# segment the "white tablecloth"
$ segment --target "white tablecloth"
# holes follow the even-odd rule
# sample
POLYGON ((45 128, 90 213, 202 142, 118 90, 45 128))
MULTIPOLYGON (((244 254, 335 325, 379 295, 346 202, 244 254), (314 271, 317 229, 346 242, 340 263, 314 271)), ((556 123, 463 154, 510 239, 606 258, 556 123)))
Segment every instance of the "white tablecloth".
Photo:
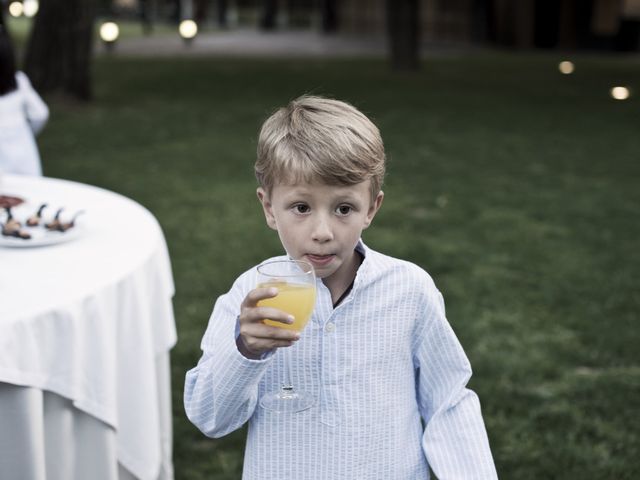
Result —
POLYGON ((163 234, 155 218, 144 208, 126 197, 95 187, 62 180, 4 175, 0 186, 0 194, 22 196, 33 207, 45 202, 49 204, 44 214, 65 206, 65 212, 86 211, 78 220, 79 235, 71 241, 49 246, 26 248, 0 247, 0 382, 52 392, 71 401, 75 407, 115 429, 118 462, 140 479, 157 479, 170 445, 170 432, 163 431, 161 404, 159 393, 156 363, 177 342, 171 298, 174 292, 170 262, 163 234))

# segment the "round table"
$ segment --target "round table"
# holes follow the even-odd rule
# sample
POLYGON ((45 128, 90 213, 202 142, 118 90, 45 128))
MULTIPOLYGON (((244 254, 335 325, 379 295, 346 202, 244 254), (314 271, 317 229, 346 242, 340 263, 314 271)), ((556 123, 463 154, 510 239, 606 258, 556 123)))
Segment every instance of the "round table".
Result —
POLYGON ((48 221, 60 208, 64 208, 62 216, 83 210, 69 238, 47 246, 0 247, 0 472, 8 478, 75 478, 112 479, 130 476, 141 479, 172 478, 171 447, 172 443, 169 368, 169 352, 177 340, 172 303, 174 287, 169 256, 162 230, 153 215, 139 204, 121 195, 96 187, 64 180, 4 174, 0 181, 0 194, 22 197, 26 203, 11 210, 19 221, 46 202, 43 218, 48 221), (84 476, 82 455, 94 464, 89 478, 84 476))

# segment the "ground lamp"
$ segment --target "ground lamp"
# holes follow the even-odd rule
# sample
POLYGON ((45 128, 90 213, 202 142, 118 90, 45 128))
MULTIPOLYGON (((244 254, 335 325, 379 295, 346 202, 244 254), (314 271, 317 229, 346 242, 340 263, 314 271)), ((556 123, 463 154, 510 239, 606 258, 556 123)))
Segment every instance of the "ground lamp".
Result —
POLYGON ((112 50, 119 36, 119 28, 117 24, 113 22, 106 22, 101 25, 99 32, 100 37, 104 43, 108 50, 112 50))
POLYGON ((568 75, 573 73, 575 69, 573 62, 565 60, 566 61, 561 61, 558 66, 559 70, 562 74, 568 75))
POLYGON ((20 17, 23 13, 23 6, 21 2, 15 1, 11 3, 10 2, 8 9, 9 12, 11 16, 16 17, 20 17))
POLYGON ((39 4, 38 0, 24 0, 23 3, 23 12, 25 16, 30 18, 35 16, 37 13, 39 9, 39 4))
POLYGON ((612 88, 611 87, 610 93, 611 97, 616 100, 625 100, 629 98, 630 96, 630 91, 627 87, 621 86, 616 86, 612 88))
POLYGON ((185 43, 190 44, 193 40, 197 34, 198 28, 196 22, 192 20, 187 19, 182 21, 179 26, 179 32, 185 43))

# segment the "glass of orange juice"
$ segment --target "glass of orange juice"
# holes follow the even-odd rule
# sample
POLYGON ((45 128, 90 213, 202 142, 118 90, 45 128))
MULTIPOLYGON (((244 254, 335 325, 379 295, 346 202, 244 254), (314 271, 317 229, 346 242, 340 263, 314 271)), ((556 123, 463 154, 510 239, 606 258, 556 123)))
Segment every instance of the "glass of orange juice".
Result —
MULTIPOLYGON (((257 268, 257 288, 264 288, 276 287, 279 293, 274 297, 259 301, 258 305, 272 307, 286 312, 294 317, 294 322, 290 324, 264 319, 265 324, 297 331, 303 330, 311 316, 315 303, 316 296, 315 275, 312 265, 304 261, 292 260, 276 260, 261 264, 257 268)), ((280 412, 298 412, 310 408, 314 402, 314 398, 295 388, 291 382, 290 365, 288 361, 291 351, 288 350, 285 367, 286 376, 283 380, 279 390, 265 394, 259 403, 264 409, 280 412)))

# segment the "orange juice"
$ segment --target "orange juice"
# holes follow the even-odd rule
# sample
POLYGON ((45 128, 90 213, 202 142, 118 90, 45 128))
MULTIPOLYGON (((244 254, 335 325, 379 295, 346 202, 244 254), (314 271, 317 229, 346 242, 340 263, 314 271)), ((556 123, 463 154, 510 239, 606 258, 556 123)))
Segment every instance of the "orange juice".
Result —
POLYGON ((282 282, 266 282, 258 285, 259 288, 268 288, 275 287, 279 290, 276 297, 260 300, 258 305, 276 308, 294 316, 294 321, 291 325, 266 319, 263 320, 265 324, 296 331, 301 331, 306 325, 314 308, 316 293, 314 285, 306 284, 297 284, 282 282))

